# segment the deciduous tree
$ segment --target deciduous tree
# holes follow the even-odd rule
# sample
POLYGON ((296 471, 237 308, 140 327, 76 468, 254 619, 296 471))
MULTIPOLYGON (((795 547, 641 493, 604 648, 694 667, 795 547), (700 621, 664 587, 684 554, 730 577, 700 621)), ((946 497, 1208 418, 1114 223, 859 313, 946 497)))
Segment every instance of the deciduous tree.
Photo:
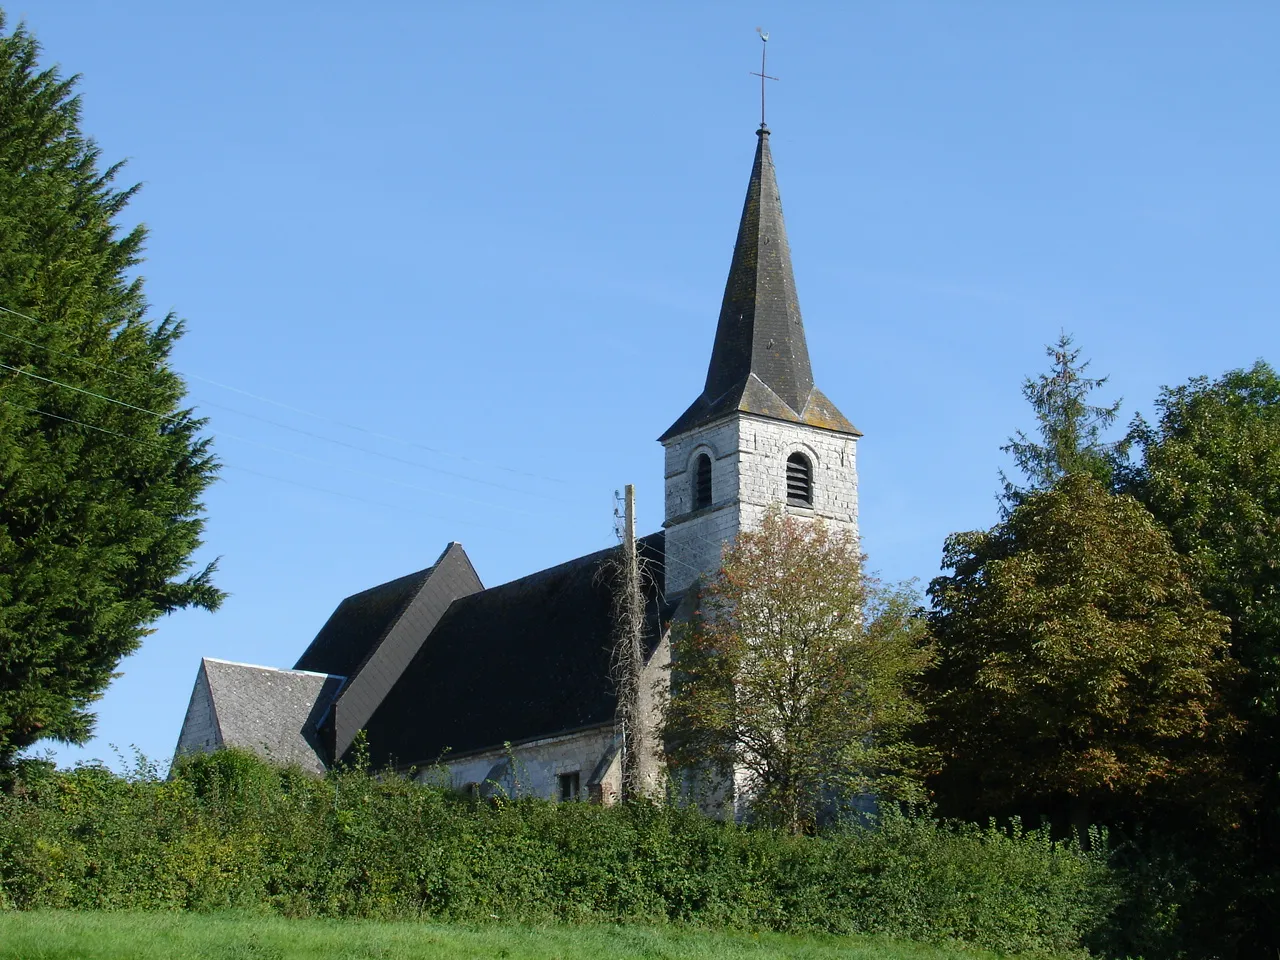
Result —
POLYGON ((0 16, 0 365, 0 765, 42 737, 80 743, 92 733, 91 704, 103 693, 120 659, 135 649, 159 615, 184 606, 216 607, 222 595, 211 582, 212 564, 187 574, 204 525, 201 497, 217 469, 200 421, 183 408, 184 384, 169 366, 169 353, 183 326, 171 315, 151 324, 137 268, 146 234, 142 227, 123 227, 120 217, 136 188, 116 188, 120 163, 101 168, 99 148, 81 133, 76 81, 39 66, 36 41, 21 25, 8 34, 0 16))
POLYGON ((1192 560, 1197 582, 1213 606, 1231 619, 1231 651, 1247 672, 1241 689, 1243 710, 1274 743, 1280 745, 1280 547, 1280 375, 1261 360, 1249 370, 1234 370, 1212 382, 1202 377, 1174 389, 1165 388, 1157 402, 1160 415, 1154 428, 1139 422, 1133 433, 1142 451, 1142 463, 1132 489, 1170 531, 1179 550, 1192 560))
POLYGON ((1132 434, 1143 456, 1131 488, 1171 533, 1175 547, 1189 559, 1196 584, 1212 606, 1230 620, 1230 653, 1244 673, 1232 706, 1247 725, 1235 749, 1235 761, 1248 787, 1240 829, 1212 838, 1213 848, 1200 854, 1204 862, 1229 869, 1216 873, 1213 887, 1235 898, 1232 910, 1244 917, 1255 955, 1275 955, 1280 948, 1280 932, 1275 923, 1275 900, 1280 887, 1280 374, 1261 360, 1250 368, 1231 371, 1216 379, 1196 378, 1181 386, 1164 390, 1157 402, 1159 416, 1153 426, 1138 421, 1132 434))
POLYGON ((866 574, 856 539, 817 522, 786 517, 771 511, 758 531, 743 532, 725 552, 722 569, 701 588, 696 615, 674 631, 672 692, 664 731, 673 767, 713 769, 723 775, 736 770, 755 817, 799 831, 811 827, 822 805, 834 796, 869 792, 892 798, 920 799, 920 769, 926 753, 908 742, 906 734, 923 716, 912 686, 931 660, 916 596, 908 587, 885 587, 866 574))
POLYGON ((1225 775, 1215 743, 1231 730, 1218 693, 1234 672, 1226 654, 1226 620, 1207 606, 1165 530, 1145 508, 1130 496, 1113 494, 1092 476, 1076 473, 1024 498, 993 530, 953 535, 946 544, 943 565, 954 573, 934 579, 928 591, 935 607, 930 620, 941 658, 931 675, 933 740, 945 756, 944 793, 966 813, 979 815, 1026 802, 1048 807, 1066 801, 1077 819, 1132 810, 1138 800, 1211 793, 1225 775))

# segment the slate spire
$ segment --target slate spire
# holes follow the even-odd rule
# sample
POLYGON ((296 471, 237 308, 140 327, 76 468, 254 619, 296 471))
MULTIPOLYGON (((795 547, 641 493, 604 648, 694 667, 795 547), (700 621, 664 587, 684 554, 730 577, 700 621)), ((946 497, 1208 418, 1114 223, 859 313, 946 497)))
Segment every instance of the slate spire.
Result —
POLYGON ((769 141, 770 130, 763 123, 757 131, 758 142, 720 312, 712 354, 703 393, 662 437, 661 441, 737 410, 822 427, 856 435, 860 433, 815 389, 769 141))
POLYGON ((754 373, 797 413, 803 407, 813 386, 811 370, 767 130, 763 124, 757 132, 758 142, 723 300, 705 390, 708 397, 718 397, 754 373))

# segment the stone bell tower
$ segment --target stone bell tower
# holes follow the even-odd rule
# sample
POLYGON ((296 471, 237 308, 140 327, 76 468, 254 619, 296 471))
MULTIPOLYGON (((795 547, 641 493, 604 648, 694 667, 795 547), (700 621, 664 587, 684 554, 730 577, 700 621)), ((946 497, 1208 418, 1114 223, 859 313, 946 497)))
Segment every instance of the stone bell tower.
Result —
POLYGON ((703 392, 659 439, 665 449, 665 592, 669 598, 685 592, 699 577, 718 570, 722 549, 739 531, 759 525, 768 506, 779 503, 789 515, 821 518, 829 524, 857 532, 856 439, 862 435, 814 385, 769 142, 770 131, 762 123, 703 392))

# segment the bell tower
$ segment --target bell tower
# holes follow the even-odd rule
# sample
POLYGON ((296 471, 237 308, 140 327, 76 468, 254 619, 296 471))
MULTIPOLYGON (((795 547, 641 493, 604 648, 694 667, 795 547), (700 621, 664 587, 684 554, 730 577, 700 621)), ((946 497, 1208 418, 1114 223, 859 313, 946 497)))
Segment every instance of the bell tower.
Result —
POLYGON ((790 515, 816 519, 857 532, 856 440, 862 435, 814 385, 769 142, 770 130, 762 122, 704 388, 696 400, 659 439, 665 450, 666 595, 673 598, 719 567, 722 548, 742 530, 757 526, 770 506, 777 503, 790 515))

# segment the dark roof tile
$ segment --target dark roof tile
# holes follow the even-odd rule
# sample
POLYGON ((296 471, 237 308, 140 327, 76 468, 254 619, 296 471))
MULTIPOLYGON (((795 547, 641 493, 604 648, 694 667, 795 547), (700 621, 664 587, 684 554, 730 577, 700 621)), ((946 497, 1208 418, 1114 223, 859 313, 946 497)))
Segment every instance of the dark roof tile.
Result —
POLYGON ((427 568, 351 595, 341 602, 296 663, 293 668, 352 677, 371 651, 391 628, 434 568, 427 568))
MULTIPOLYGON (((608 562, 620 552, 615 547, 455 600, 366 725, 372 761, 404 765, 432 763, 446 753, 465 753, 612 721, 616 698, 609 672, 613 601, 608 562)), ((660 608, 659 586, 662 582, 663 536, 660 532, 639 541, 646 564, 646 589, 652 645, 672 611, 660 608)))
POLYGON ((452 542, 418 583, 414 592, 403 604, 391 622, 384 626, 375 616, 367 634, 376 638, 337 699, 331 717, 327 718, 324 735, 330 756, 342 756, 400 677, 404 670, 457 598, 482 590, 483 586, 460 543, 452 542))

